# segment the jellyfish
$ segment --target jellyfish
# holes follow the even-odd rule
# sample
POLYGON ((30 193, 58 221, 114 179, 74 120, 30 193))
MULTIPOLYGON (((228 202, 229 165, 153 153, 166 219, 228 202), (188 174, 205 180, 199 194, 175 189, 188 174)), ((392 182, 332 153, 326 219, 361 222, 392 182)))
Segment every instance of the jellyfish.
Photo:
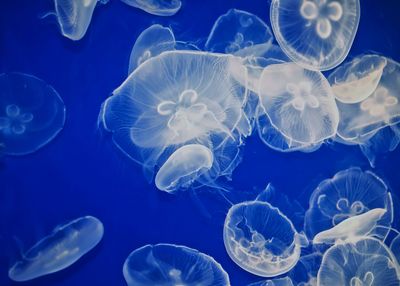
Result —
POLYGON ((278 278, 270 280, 267 280, 249 284, 246 286, 292 286, 294 285, 292 281, 289 277, 285 277, 281 278, 278 278))
POLYGON ((288 57, 300 65, 308 69, 321 71, 331 69, 339 65, 347 56, 354 40, 358 27, 360 16, 360 4, 359 0, 273 0, 270 9, 270 17, 274 34, 279 44, 288 57))
POLYGON ((355 58, 350 62, 344 64, 338 67, 329 75, 328 79, 332 87, 334 93, 337 100, 344 103, 351 104, 361 102, 371 95, 376 89, 379 83, 383 73, 383 71, 387 63, 387 58, 377 55, 364 55, 355 58))
POLYGON ((45 237, 38 242, 24 254, 23 259, 15 263, 10 269, 8 274, 10 279, 18 282, 27 281, 38 277, 56 272, 66 268, 71 265, 96 246, 102 239, 104 231, 103 224, 97 218, 90 216, 84 216, 58 227, 49 235, 45 237))
POLYGON ((123 269, 123 273, 128 286, 166 285, 190 285, 219 286, 229 286, 230 284, 228 275, 224 270, 221 265, 210 256, 188 247, 184 246, 169 244, 157 244, 155 245, 146 245, 131 252, 124 264, 123 269))
MULTIPOLYGON (((239 150, 244 138, 250 134, 251 128, 248 119, 242 109, 246 99, 246 90, 230 76, 231 65, 237 60, 234 56, 192 51, 168 51, 146 61, 136 69, 103 105, 100 115, 100 120, 106 130, 113 133, 113 139, 116 145, 128 156, 142 165, 148 178, 151 178, 156 166, 161 167, 174 152, 183 146, 191 144, 203 145, 213 153, 213 165, 207 173, 210 182, 219 177, 229 177, 240 160, 239 150)), ((186 162, 180 159, 185 149, 175 153, 175 159, 184 164, 190 162, 192 158, 185 158, 186 162)), ((164 175, 170 174, 171 170, 165 172, 160 170, 159 179, 164 175)), ((206 159, 206 152, 201 152, 200 158, 206 159)), ((208 162, 204 159, 205 167, 209 168, 208 162)), ((198 152, 188 152, 198 157, 198 152)), ((179 182, 187 183, 187 178, 179 182)), ((177 184, 173 189, 181 187, 177 184)))
POLYGON ((285 152, 299 150, 313 150, 320 145, 323 141, 332 137, 336 134, 339 121, 339 115, 332 90, 327 80, 320 72, 307 70, 293 63, 282 63, 267 66, 263 71, 260 78, 259 94, 260 100, 260 120, 258 125, 259 135, 268 146, 274 149, 285 152))
POLYGON ((128 5, 142 10, 150 14, 160 16, 171 16, 175 14, 180 10, 181 6, 182 5, 181 0, 120 0, 124 3, 128 5))
POLYGON ((363 238, 358 240, 341 243, 336 244, 327 250, 323 256, 322 263, 317 276, 317 286, 324 286, 339 285, 360 286, 364 285, 373 286, 394 286, 400 284, 399 267, 394 257, 389 248, 380 241, 373 238, 363 238))
POLYGON ((273 39, 272 33, 269 27, 257 16, 245 11, 235 9, 231 9, 226 13, 218 18, 213 27, 205 45, 205 50, 213 52, 224 53, 234 53, 240 50, 259 44, 271 43, 273 39))
POLYGON ((400 234, 396 229, 395 231, 397 234, 395 238, 391 241, 390 245, 390 249, 395 257, 396 257, 398 264, 400 264, 400 234))
POLYGON ((305 224, 304 228, 309 239, 313 239, 319 233, 329 230, 331 234, 337 230, 351 228, 350 224, 357 222, 364 221, 362 228, 355 230, 348 229, 347 236, 355 235, 358 231, 363 232, 367 232, 371 236, 381 239, 385 238, 393 220, 393 205, 391 195, 387 187, 383 181, 373 173, 369 171, 364 172, 359 168, 354 167, 338 172, 333 178, 322 181, 312 194, 309 203, 310 207, 305 216, 305 224), (355 218, 347 222, 344 221, 350 218, 355 218))
POLYGON ((296 265, 287 275, 293 280, 294 285, 301 286, 317 286, 317 277, 318 271, 321 264, 323 254, 317 251, 315 251, 308 254, 304 254, 300 257, 299 261, 296 265))
POLYGON ((5 155, 25 155, 36 151, 51 141, 62 129, 65 121, 65 107, 61 98, 54 88, 40 79, 28 74, 16 73, 2 73, 0 77, 0 143, 2 151, 5 155))
POLYGON ((298 233, 289 219, 276 208, 267 202, 258 200, 239 203, 232 206, 229 210, 225 220, 223 234, 224 242, 226 250, 231 259, 239 266, 245 270, 253 274, 264 277, 273 277, 287 272, 295 266, 299 259, 302 247, 306 246, 308 242, 303 235, 298 233))

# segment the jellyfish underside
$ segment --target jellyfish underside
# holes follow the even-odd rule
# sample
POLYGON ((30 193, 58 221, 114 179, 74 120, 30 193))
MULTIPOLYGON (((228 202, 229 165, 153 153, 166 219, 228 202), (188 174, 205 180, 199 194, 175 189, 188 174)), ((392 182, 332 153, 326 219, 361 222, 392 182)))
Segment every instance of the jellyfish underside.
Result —
POLYGON ((171 0, 167 1, 159 0, 121 0, 121 1, 130 6, 138 8, 150 14, 156 15, 159 16, 171 16, 177 13, 180 9, 182 4, 181 5, 181 0, 171 0))

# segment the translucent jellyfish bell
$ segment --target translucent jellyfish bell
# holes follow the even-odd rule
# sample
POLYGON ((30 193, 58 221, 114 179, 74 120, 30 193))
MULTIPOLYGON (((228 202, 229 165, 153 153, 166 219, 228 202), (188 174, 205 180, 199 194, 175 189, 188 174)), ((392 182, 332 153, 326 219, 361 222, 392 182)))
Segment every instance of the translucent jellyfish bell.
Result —
POLYGON ((354 40, 358 27, 360 16, 360 4, 359 0, 273 0, 271 5, 270 16, 273 30, 278 43, 288 56, 295 62, 306 68, 314 70, 329 70, 339 65, 347 56, 354 40))
POLYGON ((225 286, 230 285, 228 274, 223 270, 222 266, 211 257, 196 250, 183 246, 168 244, 157 244, 155 245, 146 245, 132 252, 125 261, 123 268, 123 273, 128 286, 168 285, 184 285, 225 286))
POLYGON ((327 250, 323 256, 322 263, 317 276, 317 286, 343 285, 356 286, 366 285, 371 286, 394 286, 400 284, 398 264, 390 250, 379 240, 372 238, 366 238, 355 241, 336 244, 327 250))
MULTIPOLYGON (((305 216, 305 230, 309 239, 314 238, 318 233, 332 229, 331 233, 341 229, 344 226, 351 228, 347 223, 340 225, 345 220, 357 216, 359 217, 347 222, 357 221, 361 218, 372 223, 371 227, 363 225, 372 231, 367 231, 369 235, 381 239, 385 238, 393 220, 393 205, 391 196, 384 182, 378 177, 370 171, 363 172, 360 168, 352 168, 338 172, 333 178, 322 181, 312 194, 309 203, 310 207, 305 216), (333 231, 334 226, 339 227, 333 231), (375 212, 367 212, 375 209, 375 212), (382 208, 387 212, 383 213, 382 208), (360 217, 363 213, 366 216, 360 217)), ((356 235, 358 230, 363 231, 368 230, 361 228, 356 230, 348 230, 348 235, 356 235)))
POLYGON ((235 263, 247 271, 256 275, 267 277, 271 277, 279 275, 289 271, 298 262, 300 255, 301 247, 305 245, 305 239, 302 235, 297 233, 291 221, 276 208, 266 202, 255 200, 257 201, 246 202, 240 203, 232 206, 227 214, 224 226, 224 243, 228 254, 235 263))
POLYGON ((259 92, 261 113, 265 114, 268 120, 265 124, 271 124, 273 128, 267 128, 260 133, 264 141, 273 148, 278 150, 287 151, 299 149, 317 145, 336 134, 339 119, 339 115, 332 90, 328 82, 320 72, 312 71, 304 69, 294 63, 281 63, 267 66, 262 72, 260 81, 259 92), (281 138, 278 145, 273 139, 277 136, 270 136, 269 132, 281 133, 281 138))
POLYGON ((150 14, 156 15, 159 16, 171 16, 177 13, 180 9, 182 4, 181 5, 181 0, 120 0, 124 3, 128 5, 133 7, 138 8, 150 14))
POLYGON ((270 280, 262 281, 254 283, 249 284, 246 286, 294 286, 293 282, 292 281, 289 277, 285 277, 283 278, 279 278, 270 280))
POLYGON ((60 132, 63 127, 65 120, 65 107, 63 102, 58 93, 49 85, 43 81, 31 75, 19 73, 5 73, 0 75, 0 143, 3 147, 2 152, 7 155, 24 155, 34 152, 48 143, 60 132))
POLYGON ((90 216, 85 216, 72 221, 67 224, 58 227, 54 229, 53 233, 39 241, 30 249, 25 253, 23 259, 15 263, 10 269, 8 274, 10 279, 20 282, 30 280, 38 277, 56 272, 68 267, 93 248, 99 243, 103 236, 104 231, 103 224, 97 218, 90 216))

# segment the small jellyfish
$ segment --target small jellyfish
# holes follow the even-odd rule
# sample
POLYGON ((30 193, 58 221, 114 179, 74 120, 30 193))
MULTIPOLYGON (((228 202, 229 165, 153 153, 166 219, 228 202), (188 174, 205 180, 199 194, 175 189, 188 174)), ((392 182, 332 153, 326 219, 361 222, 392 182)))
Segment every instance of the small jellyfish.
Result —
POLYGON ((5 155, 24 155, 34 152, 48 143, 60 132, 63 127, 65 120, 65 107, 63 102, 58 93, 49 85, 43 81, 31 75, 19 73, 5 73, 0 75, 0 144, 5 155))
POLYGON ((72 221, 67 224, 55 228, 52 234, 43 238, 24 254, 23 259, 15 263, 10 269, 8 275, 11 280, 20 282, 29 280, 59 271, 71 265, 92 249, 99 243, 103 236, 104 231, 103 224, 97 218, 90 216, 85 216, 72 221))
POLYGON ((339 65, 347 56, 354 40, 358 27, 360 16, 360 4, 359 0, 273 0, 270 9, 270 15, 273 31, 279 44, 286 54, 295 62, 306 68, 313 70, 329 70, 339 65))
POLYGON ((341 102, 350 104, 362 101, 371 95, 376 89, 379 83, 385 67, 387 63, 387 59, 384 57, 376 55, 365 55, 357 57, 350 62, 344 64, 338 67, 329 75, 328 79, 331 85, 337 100, 341 102))
MULTIPOLYGON (((383 181, 370 171, 363 172, 360 168, 353 167, 339 172, 333 178, 322 181, 312 194, 309 203, 310 207, 305 216, 305 230, 307 235, 310 239, 314 238, 319 233, 329 230, 337 230, 342 228, 342 226, 349 227, 347 222, 343 224, 340 224, 346 220, 358 216, 358 218, 348 221, 350 223, 355 221, 357 222, 359 218, 368 220, 372 218, 377 221, 378 227, 363 225, 369 229, 368 235, 381 239, 385 238, 393 220, 393 205, 391 195, 383 181), (360 217, 363 213, 365 216, 360 217), (370 211, 375 209, 375 212, 370 211), (382 209, 386 210, 383 213, 382 209)), ((352 235, 357 234, 357 231, 366 231, 367 229, 360 228, 356 230, 348 230, 348 235, 352 235)))
POLYGON ((389 248, 380 241, 373 238, 364 238, 359 240, 341 243, 336 244, 327 250, 323 256, 322 263, 317 276, 317 286, 345 285, 352 286, 394 286, 400 285, 399 267, 394 257, 389 248))
POLYGON ((225 220, 223 235, 225 247, 230 258, 239 266, 249 272, 264 277, 273 277, 287 272, 295 266, 298 261, 300 256, 301 248, 306 245, 306 240, 304 236, 296 231, 291 221, 276 208, 267 202, 257 200, 253 201, 244 202, 234 205, 230 208, 225 220))
POLYGON ((128 5, 142 10, 150 14, 160 16, 171 16, 175 14, 180 10, 181 6, 182 5, 181 0, 120 0, 124 3, 128 5))
POLYGON ((294 286, 293 282, 292 281, 289 277, 286 277, 282 278, 278 278, 270 280, 267 280, 249 284, 246 286, 294 286))
POLYGON ((260 104, 260 116, 265 115, 265 123, 258 124, 260 136, 267 145, 274 149, 282 151, 292 151, 300 149, 305 149, 312 150, 326 139, 333 137, 336 133, 339 120, 339 115, 332 90, 327 80, 320 72, 307 70, 293 63, 272 64, 265 68, 261 74, 259 90, 260 104), (275 140, 276 134, 280 134, 279 140, 275 140), (274 136, 270 136, 270 132, 274 132, 274 136))
POLYGON ((191 185, 202 173, 211 169, 213 162, 213 154, 211 150, 203 145, 195 144, 189 144, 180 148, 173 153, 162 166, 158 172, 155 179, 155 184, 159 190, 163 190, 168 192, 172 192, 176 190, 176 187, 184 187, 187 185, 191 185))
POLYGON ((258 17, 248 12, 231 8, 227 13, 218 18, 213 27, 205 45, 205 50, 213 52, 224 53, 234 53, 240 50, 245 49, 257 44, 271 43, 273 39, 272 33, 269 27, 258 17))
POLYGON ((168 244, 158 244, 154 245, 146 245, 130 253, 123 266, 123 273, 128 286, 168 285, 184 285, 221 286, 229 286, 230 284, 228 275, 219 263, 215 261, 212 257, 190 248, 183 246, 168 244))

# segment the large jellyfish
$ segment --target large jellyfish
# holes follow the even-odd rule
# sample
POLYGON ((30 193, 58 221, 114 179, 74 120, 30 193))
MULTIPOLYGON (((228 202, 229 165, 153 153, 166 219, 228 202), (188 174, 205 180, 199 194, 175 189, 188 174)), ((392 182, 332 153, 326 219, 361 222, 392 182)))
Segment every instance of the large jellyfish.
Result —
MULTIPOLYGON (((126 154, 143 165, 145 171, 151 178, 155 166, 161 167, 173 153, 184 145, 195 144, 203 145, 213 153, 213 160, 204 155, 208 152, 175 153, 181 167, 193 159, 189 157, 183 157, 178 154, 189 154, 199 156, 204 160, 204 167, 209 168, 209 163, 206 157, 212 161, 212 167, 201 178, 209 177, 208 183, 221 176, 229 176, 240 160, 239 149, 243 137, 249 135, 251 130, 249 122, 242 109, 246 99, 246 90, 230 76, 230 70, 233 64, 237 59, 230 55, 221 55, 191 51, 168 51, 146 61, 136 69, 103 105, 100 117, 105 129, 113 133, 113 139, 116 145, 126 154)), ((193 172, 198 166, 191 165, 193 172)), ((180 178, 174 177, 173 181, 178 182, 180 178)), ((180 172, 184 177, 190 173, 180 172)), ((180 188, 179 184, 173 188, 180 188)))
POLYGON ((230 9, 227 13, 219 17, 215 23, 205 45, 205 49, 208 51, 222 53, 234 53, 240 50, 259 44, 271 43, 273 39, 272 33, 269 27, 257 16, 245 11, 234 9, 230 9))
POLYGON ((223 234, 225 247, 228 254, 235 263, 247 271, 256 275, 267 277, 273 277, 287 272, 296 265, 300 257, 301 247, 305 246, 308 242, 304 236, 296 231, 291 221, 276 208, 267 202, 258 200, 239 203, 232 206, 227 215, 225 221, 223 234))
POLYGON ((120 0, 123 2, 128 5, 133 7, 138 8, 150 14, 156 15, 159 16, 171 16, 177 13, 180 9, 182 5, 181 0, 120 0))
POLYGON ((391 251, 379 240, 372 238, 364 238, 360 240, 336 244, 327 250, 323 257, 321 266, 318 273, 317 282, 318 286, 342 285, 347 286, 361 286, 365 285, 370 286, 396 286, 400 284, 399 271, 399 267, 391 251))
POLYGON ((292 281, 289 277, 283 277, 285 278, 280 278, 269 280, 262 281, 249 284, 246 286, 294 286, 293 282, 292 281))
POLYGON ((329 70, 339 65, 347 56, 354 40, 358 27, 360 16, 360 4, 359 0, 273 0, 271 5, 270 16, 273 30, 276 38, 279 44, 288 56, 295 62, 306 68, 314 70, 329 70))
POLYGON ((0 75, 0 145, 2 145, 2 152, 7 155, 23 155, 31 153, 37 150, 52 140, 60 131, 63 127, 65 119, 65 107, 63 102, 59 95, 54 88, 43 81, 31 75, 19 73, 5 73, 0 75))
POLYGON ((30 280, 38 277, 56 272, 68 267, 97 245, 103 237, 104 230, 103 225, 97 218, 90 216, 85 216, 72 221, 67 224, 55 228, 52 234, 43 238, 24 254, 23 259, 15 263, 10 269, 8 274, 10 279, 20 282, 30 280))
POLYGON ((307 70, 293 63, 282 63, 267 66, 261 74, 259 90, 260 104, 259 120, 265 120, 258 123, 259 134, 265 143, 272 148, 281 151, 308 150, 314 150, 325 140, 332 137, 336 134, 339 120, 339 115, 332 90, 327 80, 320 72, 307 70))
POLYGON ((198 285, 211 286, 230 286, 229 277, 220 264, 211 257, 196 250, 183 246, 168 244, 158 244, 154 245, 146 245, 133 251, 126 260, 123 267, 123 272, 126 282, 130 286, 167 285, 183 285, 194 286, 198 285))
MULTIPOLYGON (((305 229, 306 233, 310 239, 323 231, 329 230, 336 226, 340 229, 343 225, 344 220, 357 216, 351 222, 360 218, 365 219, 371 223, 371 215, 375 220, 367 232, 371 236, 381 239, 385 239, 393 220, 393 205, 391 195, 383 181, 370 171, 363 172, 360 168, 353 167, 349 169, 338 172, 333 178, 322 181, 312 194, 309 203, 310 207, 305 216, 305 229), (363 213, 366 216, 360 217, 363 213), (374 212, 368 212, 374 209, 374 212), (384 213, 382 209, 386 210, 384 213)), ((348 235, 354 234, 357 230, 348 231, 348 235)), ((348 225, 345 222, 344 226, 348 225)))

